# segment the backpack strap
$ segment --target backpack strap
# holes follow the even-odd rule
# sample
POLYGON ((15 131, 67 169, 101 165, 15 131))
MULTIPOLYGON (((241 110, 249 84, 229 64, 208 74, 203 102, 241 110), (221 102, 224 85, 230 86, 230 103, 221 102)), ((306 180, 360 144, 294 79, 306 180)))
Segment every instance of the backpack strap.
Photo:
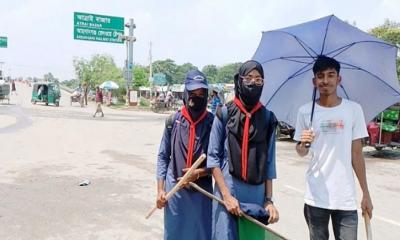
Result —
POLYGON ((216 110, 216 114, 215 114, 220 121, 222 122, 223 128, 223 141, 225 140, 226 136, 226 127, 228 115, 228 111, 226 106, 218 106, 216 110))
POLYGON ((180 111, 172 113, 166 118, 165 123, 165 127, 167 131, 169 136, 171 136, 172 130, 173 128, 179 112, 180 111))
POLYGON ((216 115, 221 122, 222 122, 223 126, 225 126, 227 122, 228 113, 227 108, 226 106, 221 106, 217 107, 216 111, 216 115))

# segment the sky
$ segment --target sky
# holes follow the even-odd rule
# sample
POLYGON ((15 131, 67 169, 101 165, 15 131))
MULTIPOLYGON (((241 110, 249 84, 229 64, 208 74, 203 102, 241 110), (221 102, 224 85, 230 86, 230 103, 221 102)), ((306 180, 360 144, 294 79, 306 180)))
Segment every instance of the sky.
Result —
MULTIPOLYGON (((126 23, 132 17, 136 25, 134 35, 137 39, 134 45, 133 55, 135 64, 149 65, 149 41, 153 43, 152 55, 154 60, 172 59, 178 64, 189 62, 200 68, 211 63, 219 66, 235 62, 242 62, 252 57, 260 41, 262 32, 298 24, 333 14, 365 31, 384 23, 385 19, 400 22, 400 0, 394 0, 241 0, 83 0, 0 0, 0 36, 8 36, 8 48, 0 48, 0 62, 5 76, 20 77, 40 77, 49 72, 61 80, 75 78, 72 62, 75 57, 89 59, 96 54, 107 54, 113 57, 118 67, 122 67, 126 56, 125 44, 119 44, 74 40, 73 35, 73 20, 74 12, 81 12, 104 15, 124 17, 126 23)), ((125 34, 129 33, 127 28, 125 34)))

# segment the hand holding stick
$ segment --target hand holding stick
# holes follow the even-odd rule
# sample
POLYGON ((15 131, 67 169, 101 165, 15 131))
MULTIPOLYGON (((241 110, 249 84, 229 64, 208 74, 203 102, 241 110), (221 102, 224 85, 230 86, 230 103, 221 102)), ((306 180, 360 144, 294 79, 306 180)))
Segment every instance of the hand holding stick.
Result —
MULTIPOLYGON (((193 164, 190 168, 182 177, 174 187, 167 193, 165 198, 167 202, 177 191, 178 191, 184 186, 187 180, 191 175, 195 169, 197 169, 200 165, 206 158, 206 154, 202 154, 193 164)), ((154 206, 145 217, 147 219, 154 213, 157 208, 157 206, 154 206)))
MULTIPOLYGON (((245 218, 251 222, 268 231, 274 234, 284 240, 286 240, 287 239, 271 229, 267 227, 267 226, 256 219, 242 212, 241 211, 241 216, 245 218)), ((214 200, 223 205, 224 205, 224 201, 212 194, 208 192, 196 184, 192 182, 190 182, 189 185, 208 197, 214 200)))

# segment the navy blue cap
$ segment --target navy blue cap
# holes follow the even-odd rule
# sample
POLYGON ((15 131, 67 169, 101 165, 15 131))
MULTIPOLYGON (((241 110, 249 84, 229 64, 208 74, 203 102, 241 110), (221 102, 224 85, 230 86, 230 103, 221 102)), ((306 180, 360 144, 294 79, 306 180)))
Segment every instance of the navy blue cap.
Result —
POLYGON ((190 91, 202 88, 207 89, 208 89, 208 85, 206 76, 201 72, 198 70, 192 70, 187 73, 186 78, 184 83, 187 90, 190 91))

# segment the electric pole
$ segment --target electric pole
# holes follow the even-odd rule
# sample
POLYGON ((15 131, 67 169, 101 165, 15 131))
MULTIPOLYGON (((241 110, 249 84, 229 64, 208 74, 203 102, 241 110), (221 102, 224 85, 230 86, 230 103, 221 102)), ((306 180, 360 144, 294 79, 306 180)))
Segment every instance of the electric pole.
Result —
POLYGON ((132 83, 133 77, 133 41, 134 43, 137 39, 133 36, 134 30, 136 26, 133 19, 129 19, 129 23, 124 24, 129 30, 129 35, 127 36, 119 36, 122 40, 126 41, 127 49, 127 58, 125 62, 125 68, 124 75, 126 82, 126 105, 129 105, 129 93, 130 87, 132 83))
POLYGON ((150 40, 149 56, 149 63, 150 61, 149 68, 149 78, 150 94, 150 102, 152 99, 152 88, 153 78, 152 61, 152 43, 150 40))

